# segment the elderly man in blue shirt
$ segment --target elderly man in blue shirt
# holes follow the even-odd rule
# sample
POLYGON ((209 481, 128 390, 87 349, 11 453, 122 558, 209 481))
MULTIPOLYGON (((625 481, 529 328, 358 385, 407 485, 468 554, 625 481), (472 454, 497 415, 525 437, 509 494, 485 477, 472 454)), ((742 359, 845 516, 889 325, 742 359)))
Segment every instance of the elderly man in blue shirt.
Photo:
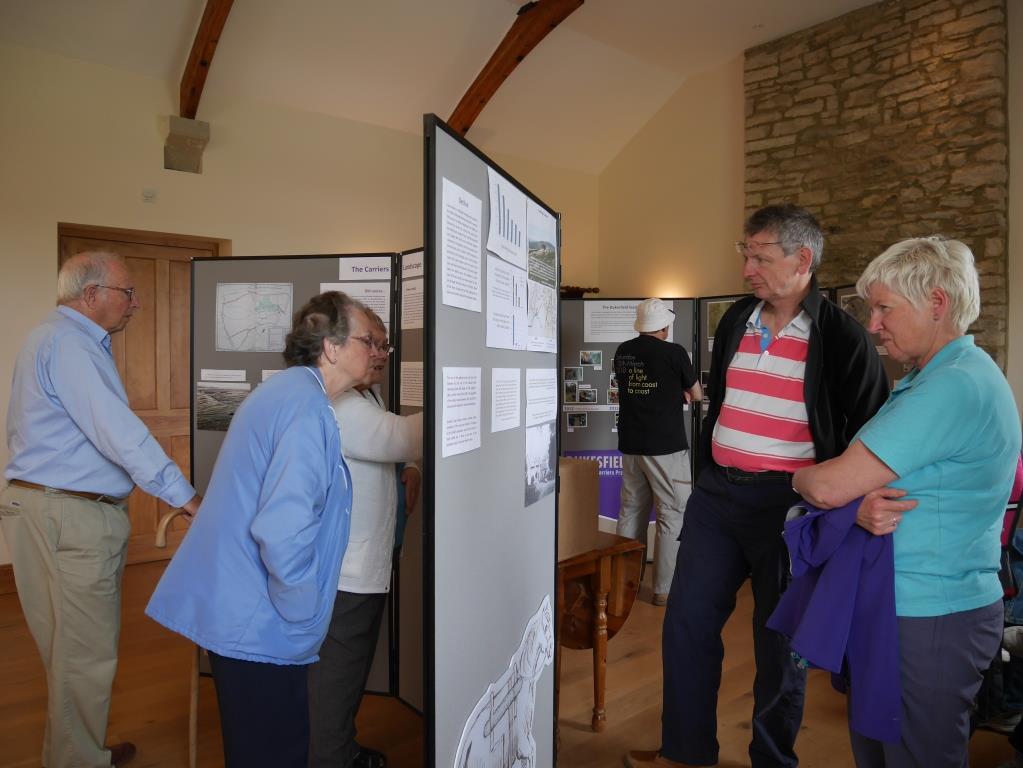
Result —
POLYGON ((126 742, 108 748, 104 746, 119 639, 121 582, 130 530, 126 501, 135 486, 192 516, 201 499, 132 410, 111 353, 111 334, 122 331, 139 305, 127 266, 119 256, 101 251, 75 255, 62 266, 58 278, 58 307, 30 334, 16 361, 7 420, 9 462, 4 473, 9 485, 0 494, 0 523, 11 554, 15 579, 24 614, 46 669, 49 701, 41 764, 49 768, 122 765, 135 755, 135 746, 126 742))

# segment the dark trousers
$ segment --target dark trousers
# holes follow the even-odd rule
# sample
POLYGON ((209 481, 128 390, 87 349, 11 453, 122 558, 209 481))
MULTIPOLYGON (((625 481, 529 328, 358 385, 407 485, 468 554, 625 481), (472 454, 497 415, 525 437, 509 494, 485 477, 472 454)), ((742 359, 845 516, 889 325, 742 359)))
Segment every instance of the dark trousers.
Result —
POLYGON ((327 636, 319 652, 320 660, 309 667, 310 755, 309 768, 343 768, 349 765, 359 749, 356 739, 355 720, 372 664, 387 594, 362 594, 338 591, 327 636))
POLYGON ((796 767, 794 744, 802 719, 806 674, 792 661, 788 639, 764 626, 789 580, 789 561, 782 534, 786 512, 799 499, 786 482, 741 485, 729 482, 713 464, 703 470, 686 508, 676 567, 664 618, 662 655, 664 672, 661 752, 666 758, 694 765, 715 765, 719 757, 716 710, 724 650, 720 633, 735 607, 737 590, 750 577, 754 601, 753 629, 756 670, 750 753, 753 768, 796 767))
MULTIPOLYGON (((900 742, 896 744, 883 743, 850 731, 852 750, 857 768, 967 768, 970 709, 981 683, 983 673, 1000 645, 1004 617, 1002 600, 985 607, 936 617, 898 617, 898 633, 903 711, 900 742)), ((849 695, 857 696, 854 687, 849 695)))
POLYGON ((308 665, 279 665, 228 658, 210 652, 209 657, 217 694, 225 758, 225 768, 307 768, 309 731, 307 684, 308 665))

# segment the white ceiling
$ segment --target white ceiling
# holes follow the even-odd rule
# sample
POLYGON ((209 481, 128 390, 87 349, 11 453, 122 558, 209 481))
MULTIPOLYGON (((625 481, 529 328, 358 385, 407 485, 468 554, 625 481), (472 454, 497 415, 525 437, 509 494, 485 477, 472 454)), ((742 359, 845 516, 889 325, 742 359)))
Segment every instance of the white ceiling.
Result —
MULTIPOLYGON (((488 150, 593 173, 602 170, 689 76, 739 56, 743 50, 871 3, 865 0, 587 0, 522 62, 477 120, 467 137, 488 150)), ((266 101, 420 134, 423 112, 434 112, 446 119, 513 22, 520 2, 516 0, 235 0, 213 63, 205 94, 266 101)), ((0 41, 46 50, 178 83, 206 0, 0 0, 0 41)), ((208 119, 200 103, 199 119, 208 119)))

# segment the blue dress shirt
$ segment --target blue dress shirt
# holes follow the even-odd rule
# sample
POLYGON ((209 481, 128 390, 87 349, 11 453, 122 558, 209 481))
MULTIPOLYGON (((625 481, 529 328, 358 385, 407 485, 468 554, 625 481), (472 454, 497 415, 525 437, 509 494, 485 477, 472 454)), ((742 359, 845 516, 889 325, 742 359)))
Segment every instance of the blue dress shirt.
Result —
POLYGON ((143 422, 131 411, 124 387, 111 354, 110 336, 104 329, 74 309, 61 305, 31 332, 16 361, 7 421, 7 436, 10 460, 5 470, 6 479, 18 479, 50 487, 103 494, 114 497, 127 497, 135 486, 177 508, 185 504, 196 494, 175 463, 171 461, 143 422))

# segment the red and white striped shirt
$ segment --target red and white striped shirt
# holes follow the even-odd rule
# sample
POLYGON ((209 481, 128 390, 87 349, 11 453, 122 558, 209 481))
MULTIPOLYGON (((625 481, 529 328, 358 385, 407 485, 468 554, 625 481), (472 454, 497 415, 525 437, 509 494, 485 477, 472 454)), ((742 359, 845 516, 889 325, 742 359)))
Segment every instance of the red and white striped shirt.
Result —
POLYGON ((792 472, 815 463, 815 451, 804 396, 804 380, 811 324, 808 314, 803 310, 782 329, 765 351, 761 352, 760 317, 763 306, 761 301, 747 322, 747 329, 725 374, 725 393, 721 411, 712 435, 712 455, 717 465, 734 467, 749 472, 772 471, 792 472))

